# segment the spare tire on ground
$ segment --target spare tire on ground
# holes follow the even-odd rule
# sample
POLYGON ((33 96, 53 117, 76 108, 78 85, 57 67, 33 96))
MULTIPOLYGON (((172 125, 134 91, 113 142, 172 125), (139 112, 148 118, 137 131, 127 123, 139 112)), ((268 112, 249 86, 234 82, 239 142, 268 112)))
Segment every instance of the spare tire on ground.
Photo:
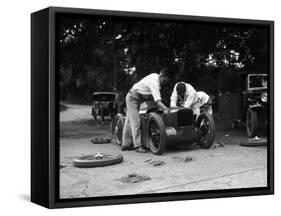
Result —
POLYGON ((98 137, 100 138, 95 138, 90 141, 94 144, 101 144, 110 143, 111 142, 111 138, 110 138, 98 137))
POLYGON ((267 139, 265 138, 261 138, 257 139, 253 138, 247 138, 249 139, 245 139, 240 142, 240 144, 241 146, 250 147, 267 146, 267 139))
POLYGON ((123 156, 118 154, 110 154, 102 153, 98 153, 96 154, 86 155, 79 157, 75 158, 73 162, 74 166, 81 168, 87 168, 100 167, 112 165, 120 163, 123 161, 123 156))

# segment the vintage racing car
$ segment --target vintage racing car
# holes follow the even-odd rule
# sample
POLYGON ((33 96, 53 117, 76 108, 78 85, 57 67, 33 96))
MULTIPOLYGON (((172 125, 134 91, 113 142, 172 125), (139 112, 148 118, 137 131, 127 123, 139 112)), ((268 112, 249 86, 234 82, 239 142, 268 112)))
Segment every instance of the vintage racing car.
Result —
MULTIPOLYGON (((143 148, 150 149, 155 154, 160 155, 164 152, 167 145, 180 144, 190 144, 197 143, 202 148, 207 149, 211 147, 215 138, 215 125, 213 117, 207 111, 203 109, 197 118, 193 113, 192 109, 186 108, 182 108, 170 109, 168 113, 166 114, 160 111, 154 102, 146 102, 141 104, 140 111, 142 144, 143 148)), ((121 145, 122 141, 122 136, 125 117, 122 113, 118 113, 113 120, 111 128, 112 128, 113 138, 114 142, 121 145)))

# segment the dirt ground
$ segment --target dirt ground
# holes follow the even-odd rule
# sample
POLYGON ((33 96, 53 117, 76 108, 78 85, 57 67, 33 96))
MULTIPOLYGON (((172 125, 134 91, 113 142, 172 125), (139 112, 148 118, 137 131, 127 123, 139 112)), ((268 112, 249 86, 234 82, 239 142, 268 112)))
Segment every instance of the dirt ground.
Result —
POLYGON ((78 105, 66 105, 68 108, 60 113, 60 163, 67 166, 60 169, 60 198, 67 198, 88 197, 154 193, 188 191, 257 187, 262 187, 267 185, 267 150, 266 146, 260 147, 243 147, 238 144, 246 139, 245 129, 242 125, 238 130, 231 130, 229 122, 216 121, 216 139, 213 147, 207 150, 201 149, 196 146, 170 146, 162 156, 153 155, 150 151, 143 154, 132 151, 121 151, 121 147, 113 143, 101 144, 92 144, 91 139, 98 137, 111 137, 109 122, 109 118, 104 124, 100 121, 94 121, 90 115, 91 111, 90 106, 78 105), (95 154, 97 153, 122 154, 124 158, 123 162, 115 165, 97 168, 78 168, 73 165, 73 161, 76 157, 88 154, 95 154), (154 166, 156 162, 162 161, 162 165, 154 166), (218 143, 223 143, 223 145, 218 145, 218 143))

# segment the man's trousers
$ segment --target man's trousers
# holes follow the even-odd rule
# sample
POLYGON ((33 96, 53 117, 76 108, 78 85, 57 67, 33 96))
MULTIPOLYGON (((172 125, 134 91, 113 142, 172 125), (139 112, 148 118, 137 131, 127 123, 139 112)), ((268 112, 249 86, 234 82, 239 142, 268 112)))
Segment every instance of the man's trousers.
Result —
POLYGON ((122 146, 127 147, 131 146, 133 144, 134 148, 140 147, 141 145, 141 134, 140 127, 141 125, 139 113, 140 104, 144 101, 143 100, 140 94, 133 90, 130 90, 127 95, 126 97, 126 101, 127 113, 124 126, 122 138, 122 146))

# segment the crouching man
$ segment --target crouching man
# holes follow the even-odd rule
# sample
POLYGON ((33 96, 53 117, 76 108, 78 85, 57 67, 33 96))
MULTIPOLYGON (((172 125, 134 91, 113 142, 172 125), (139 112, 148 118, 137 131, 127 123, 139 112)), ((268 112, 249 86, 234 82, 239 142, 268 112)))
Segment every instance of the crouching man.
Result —
POLYGON ((126 102, 127 112, 126 119, 124 125, 122 140, 122 148, 121 146, 122 151, 127 150, 134 148, 137 152, 144 153, 147 151, 142 147, 141 143, 140 118, 139 114, 140 104, 145 101, 150 100, 154 100, 158 106, 162 111, 167 112, 168 109, 162 102, 160 91, 161 86, 169 81, 169 73, 168 68, 163 68, 159 74, 153 73, 145 77, 141 80, 133 85, 133 86, 126 96, 126 102), (133 146, 131 145, 133 140, 133 146))
MULTIPOLYGON (((200 113, 200 107, 201 107, 207 104, 209 100, 209 97, 205 92, 201 91, 196 92, 196 90, 189 84, 183 82, 179 82, 178 84, 177 82, 173 90, 170 100, 170 107, 173 108, 182 107, 186 108, 190 108, 193 110, 194 116, 195 114, 197 118, 198 117, 200 113)), ((207 106, 207 110, 212 116, 212 108, 211 106, 207 106)))

